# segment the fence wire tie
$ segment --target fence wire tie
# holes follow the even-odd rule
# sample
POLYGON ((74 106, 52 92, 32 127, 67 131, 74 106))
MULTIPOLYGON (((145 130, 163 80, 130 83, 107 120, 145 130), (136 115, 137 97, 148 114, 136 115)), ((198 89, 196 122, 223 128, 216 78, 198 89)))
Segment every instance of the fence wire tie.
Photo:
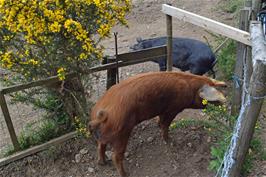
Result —
POLYGON ((236 86, 236 88, 237 88, 241 87, 239 86, 243 84, 240 83, 244 80, 242 79, 238 76, 234 74, 232 77, 233 80, 236 86))
POLYGON ((265 99, 266 97, 266 95, 262 96, 249 96, 253 99, 256 100, 265 99))

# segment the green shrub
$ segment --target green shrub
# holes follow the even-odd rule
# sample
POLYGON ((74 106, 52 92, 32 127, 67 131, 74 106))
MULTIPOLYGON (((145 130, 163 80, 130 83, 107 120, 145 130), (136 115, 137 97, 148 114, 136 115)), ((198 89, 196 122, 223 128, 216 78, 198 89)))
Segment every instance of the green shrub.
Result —
MULTIPOLYGON (((216 141, 214 145, 212 146, 211 147, 211 152, 212 160, 210 161, 209 168, 210 170, 217 171, 222 163, 223 161, 224 155, 227 150, 231 140, 232 134, 236 121, 236 117, 230 115, 228 111, 225 106, 217 106, 210 104, 208 104, 206 109, 204 109, 204 111, 207 115, 210 121, 214 121, 213 122, 216 126, 214 130, 211 135, 215 137, 216 141)), ((242 169, 242 174, 246 175, 250 172, 253 166, 253 161, 258 157, 262 157, 264 152, 262 147, 262 143, 260 139, 258 139, 256 135, 256 133, 251 142, 248 153, 244 162, 242 169)), ((258 123, 255 129, 256 132, 260 130, 258 123)))
POLYGON ((223 48, 221 49, 220 54, 219 52, 217 59, 218 57, 218 63, 217 63, 219 70, 221 70, 223 74, 223 75, 227 80, 231 79, 234 72, 234 68, 236 59, 236 42, 230 40, 227 45, 223 48))

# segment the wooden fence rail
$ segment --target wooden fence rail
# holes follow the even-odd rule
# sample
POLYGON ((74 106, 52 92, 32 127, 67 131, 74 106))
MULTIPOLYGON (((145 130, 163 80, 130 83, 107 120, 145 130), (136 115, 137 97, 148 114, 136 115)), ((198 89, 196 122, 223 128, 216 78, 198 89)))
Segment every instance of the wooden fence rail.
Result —
POLYGON ((250 34, 247 32, 233 27, 216 21, 199 15, 180 9, 163 3, 162 8, 162 12, 176 18, 193 24, 199 26, 203 28, 222 35, 240 42, 245 44, 251 46, 250 38, 250 34))

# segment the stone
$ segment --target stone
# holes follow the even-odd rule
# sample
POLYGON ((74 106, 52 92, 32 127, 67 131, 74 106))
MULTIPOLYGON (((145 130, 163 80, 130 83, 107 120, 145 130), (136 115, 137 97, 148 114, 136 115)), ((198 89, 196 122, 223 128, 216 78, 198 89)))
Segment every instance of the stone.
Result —
POLYGON ((191 148, 192 147, 192 143, 187 143, 187 146, 191 148))
POLYGON ((125 152, 125 154, 124 154, 126 158, 129 156, 129 152, 125 152))
POLYGON ((75 157, 75 162, 78 163, 81 161, 81 155, 80 154, 76 154, 75 157))
POLYGON ((149 137, 147 140, 149 143, 153 141, 155 139, 153 137, 149 137))
POLYGON ((110 151, 106 151, 105 153, 107 157, 108 160, 111 160, 112 158, 112 152, 110 151))
POLYGON ((94 173, 95 172, 94 168, 90 167, 88 169, 89 174, 90 173, 94 173))
POLYGON ((88 153, 88 149, 84 148, 80 150, 80 154, 84 155, 88 153))

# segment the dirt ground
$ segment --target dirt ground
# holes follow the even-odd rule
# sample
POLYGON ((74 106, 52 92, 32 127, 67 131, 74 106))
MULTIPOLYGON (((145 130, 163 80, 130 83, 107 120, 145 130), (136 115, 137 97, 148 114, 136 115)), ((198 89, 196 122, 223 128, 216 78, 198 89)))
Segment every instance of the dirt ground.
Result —
MULTIPOLYGON (((126 169, 130 173, 130 177, 210 177, 215 176, 215 173, 208 170, 208 164, 210 160, 210 148, 212 141, 203 127, 192 127, 172 130, 170 133, 172 140, 170 144, 164 144, 159 134, 159 128, 153 119, 142 123, 136 127, 132 133, 127 150, 125 162, 126 169)), ((4 167, 0 168, 0 177, 12 176, 13 177, 111 177, 119 176, 110 160, 106 166, 98 166, 96 163, 96 149, 95 142, 91 139, 88 140, 77 138, 68 141, 58 146, 16 162, 10 164, 4 167)), ((148 38, 166 35, 165 16, 161 11, 161 4, 166 3, 172 3, 172 5, 233 26, 233 14, 229 14, 222 11, 219 7, 226 0, 182 0, 176 1, 172 0, 168 1, 162 0, 133 0, 133 8, 131 13, 127 16, 129 28, 117 26, 112 30, 118 33, 118 37, 119 53, 128 52, 130 45, 134 44, 137 37, 148 38)), ((174 36, 180 36, 198 39, 206 42, 205 36, 209 42, 217 46, 211 34, 201 28, 173 19, 173 30, 174 36)), ((141 72, 155 71, 159 70, 158 65, 149 62, 120 69, 120 78, 123 79, 141 72)), ((266 161, 257 161, 254 169, 250 175, 253 177, 266 175, 266 161)), ((177 116, 177 118, 205 118, 200 110, 186 110, 177 116)), ((104 93, 105 79, 102 72, 99 82, 95 85, 96 91, 93 97, 95 100, 104 93)), ((106 47, 105 53, 109 55, 114 55, 114 36, 102 42, 102 45, 106 47)), ((266 112, 264 111, 260 117, 264 130, 266 130, 265 120, 266 112)), ((262 137, 266 140, 265 131, 262 137)), ((111 153, 109 148, 107 155, 111 153)))

